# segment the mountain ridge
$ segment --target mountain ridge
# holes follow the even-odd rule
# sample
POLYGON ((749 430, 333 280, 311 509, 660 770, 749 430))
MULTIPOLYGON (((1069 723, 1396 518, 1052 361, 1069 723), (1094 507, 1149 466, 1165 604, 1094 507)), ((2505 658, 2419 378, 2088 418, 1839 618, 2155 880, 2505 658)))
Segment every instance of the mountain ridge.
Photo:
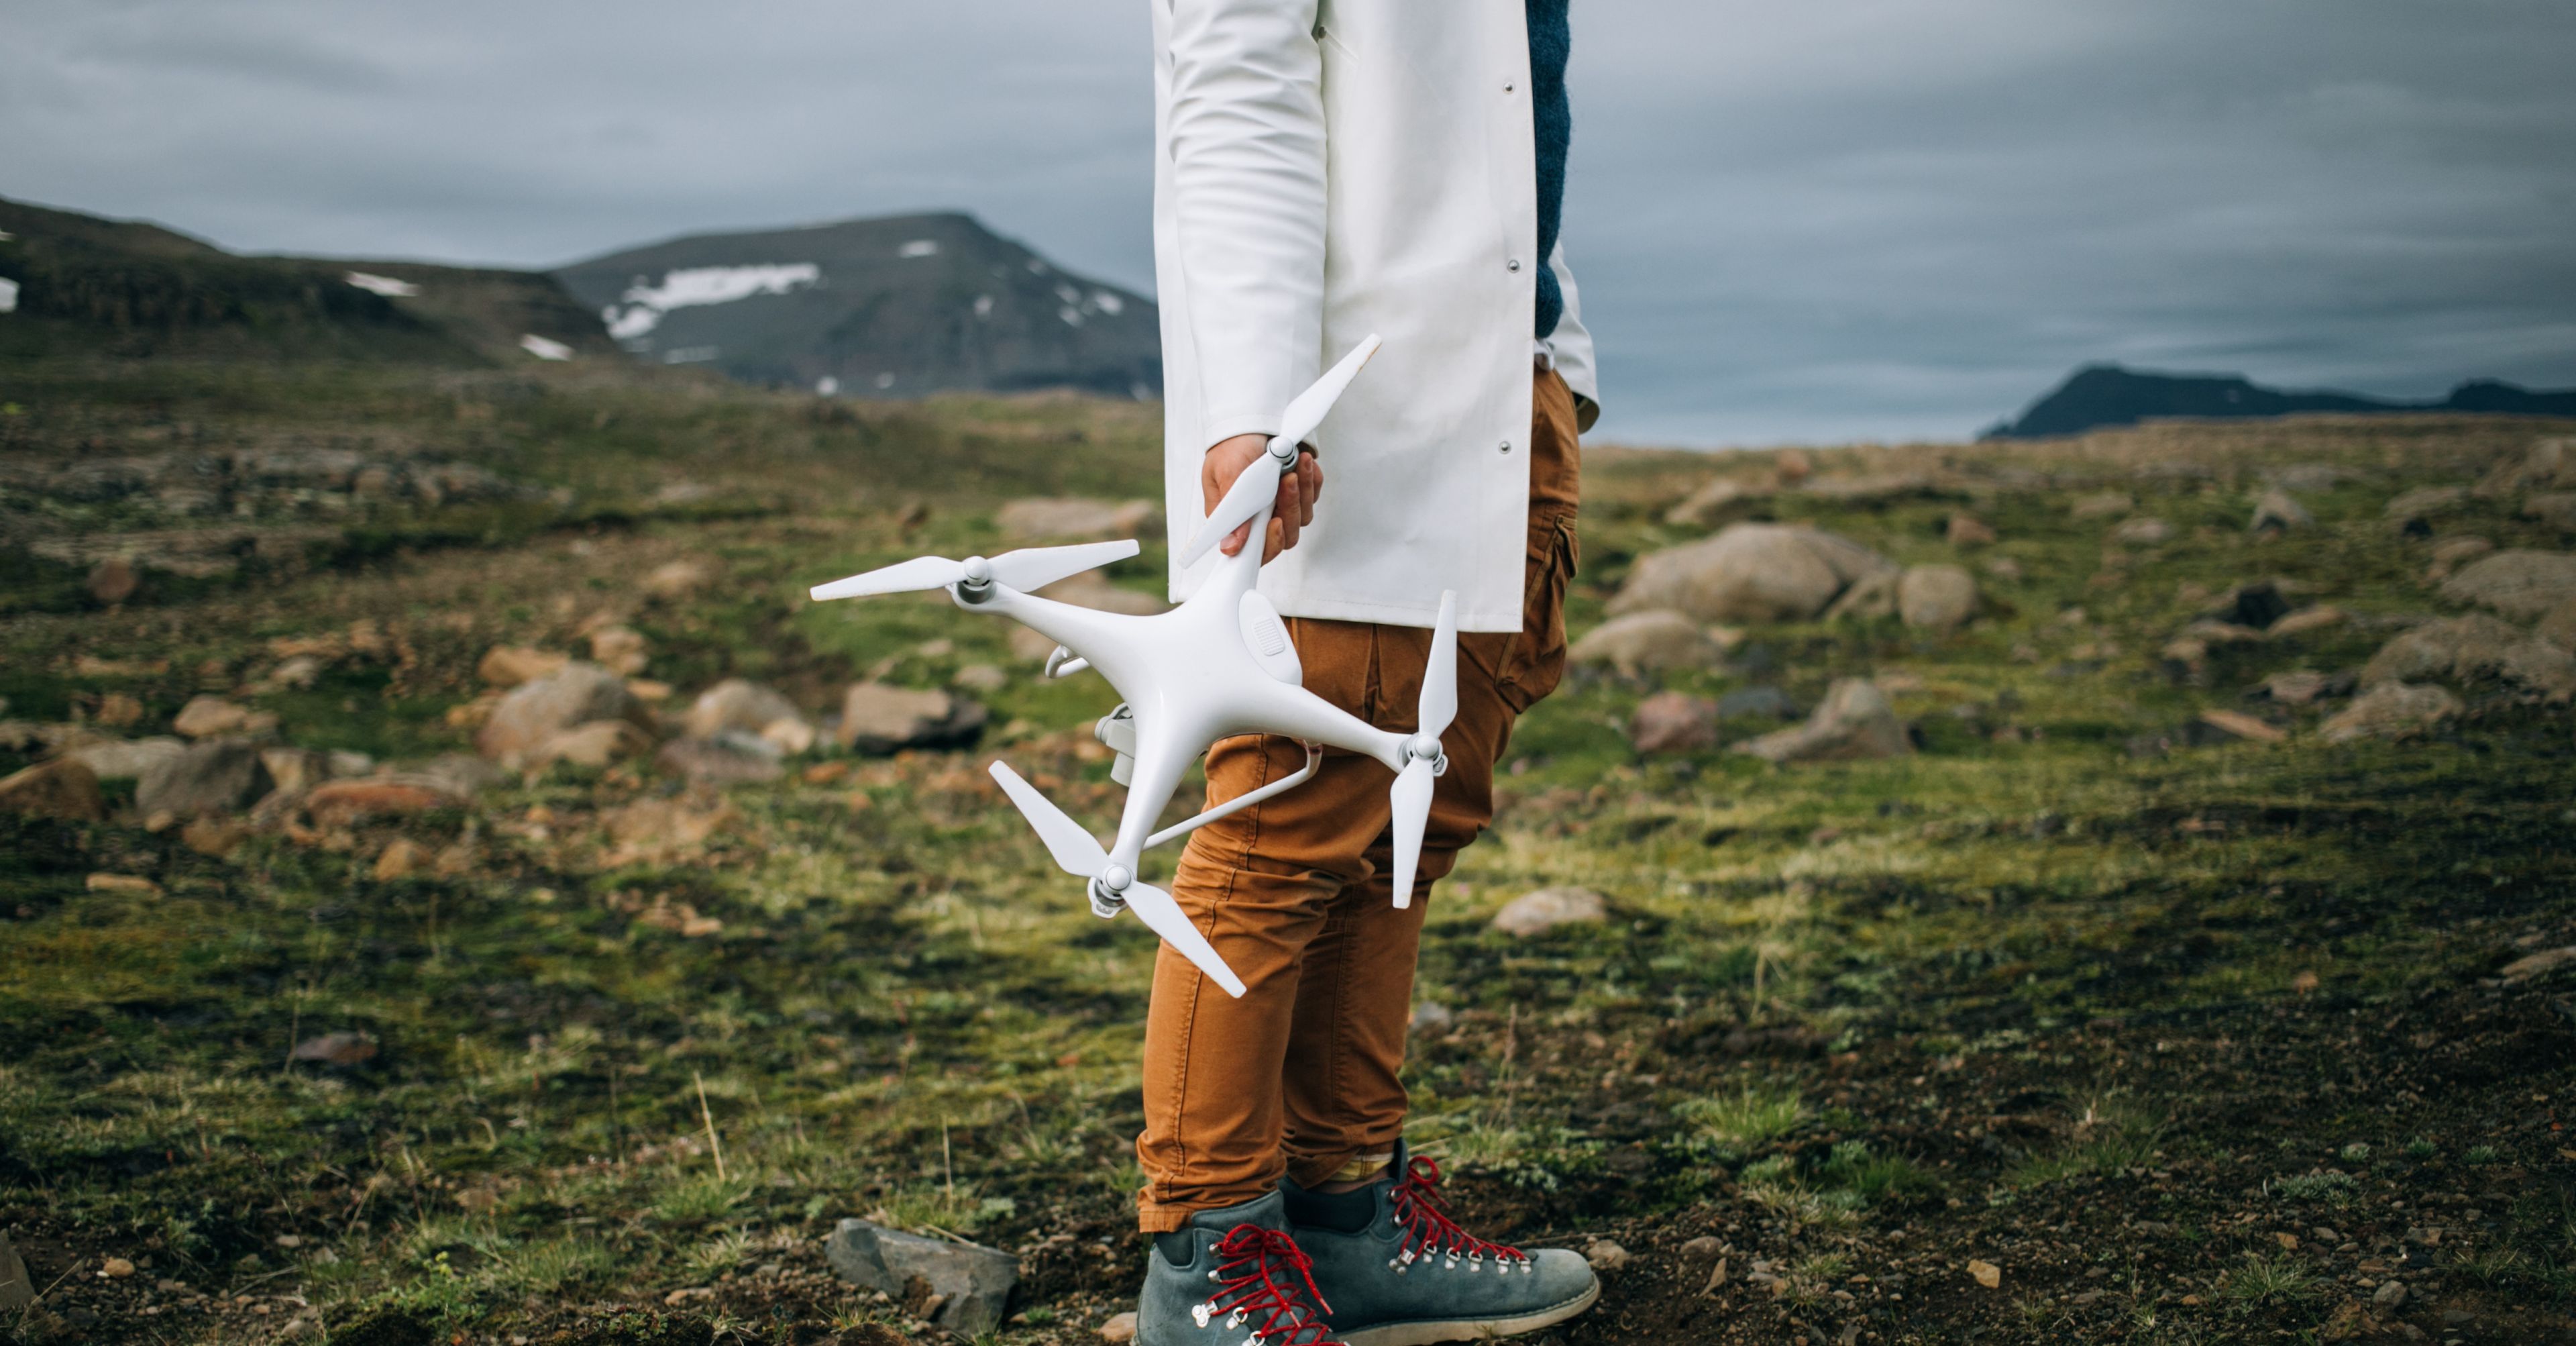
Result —
POLYGON ((2329 390, 2289 391, 2267 388, 2237 374, 2164 374, 2105 363, 2084 365, 2013 419, 1983 430, 1979 440, 2048 438, 2166 418, 2241 419, 2312 413, 2371 414, 2442 411, 2563 416, 2576 415, 2576 390, 2533 391, 2494 379, 2466 380, 2439 402, 2403 402, 2329 390))

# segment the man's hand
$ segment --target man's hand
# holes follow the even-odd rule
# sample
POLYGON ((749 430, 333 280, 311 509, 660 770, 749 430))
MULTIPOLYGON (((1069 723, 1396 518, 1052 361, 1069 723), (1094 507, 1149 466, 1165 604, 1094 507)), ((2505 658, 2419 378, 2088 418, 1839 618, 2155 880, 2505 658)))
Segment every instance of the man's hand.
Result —
MULTIPOLYGON (((1320 468, 1312 451, 1300 450, 1294 469, 1279 476, 1277 497, 1268 525, 1262 559, 1265 564, 1296 544, 1303 527, 1312 522, 1322 483, 1320 468)), ((1252 433, 1224 440, 1205 453, 1202 466, 1203 508, 1212 511, 1243 471, 1265 456, 1269 437, 1252 433)), ((1238 555, 1248 538, 1248 521, 1219 542, 1219 551, 1228 556, 1238 555)))

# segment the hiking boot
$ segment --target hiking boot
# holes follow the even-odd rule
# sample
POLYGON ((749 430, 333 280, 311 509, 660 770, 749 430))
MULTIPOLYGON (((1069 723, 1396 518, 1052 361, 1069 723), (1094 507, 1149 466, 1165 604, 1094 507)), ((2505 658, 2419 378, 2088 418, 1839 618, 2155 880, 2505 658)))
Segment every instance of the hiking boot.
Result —
POLYGON ((1434 1161, 1408 1155, 1400 1142, 1385 1174, 1366 1187, 1336 1194, 1308 1192, 1285 1180, 1281 1186, 1295 1241, 1311 1260, 1313 1282, 1328 1305, 1326 1321, 1335 1335, 1352 1346, 1400 1346, 1516 1335, 1556 1324, 1589 1308, 1599 1295, 1599 1281, 1581 1255, 1558 1249, 1524 1251, 1472 1236, 1458 1225, 1437 1190, 1441 1175, 1434 1161))
POLYGON ((1343 1346, 1325 1325, 1325 1309, 1311 1273, 1309 1259, 1287 1231, 1283 1195, 1275 1192, 1240 1206, 1196 1213, 1183 1231, 1154 1235, 1147 1277, 1139 1302, 1138 1346, 1343 1346))

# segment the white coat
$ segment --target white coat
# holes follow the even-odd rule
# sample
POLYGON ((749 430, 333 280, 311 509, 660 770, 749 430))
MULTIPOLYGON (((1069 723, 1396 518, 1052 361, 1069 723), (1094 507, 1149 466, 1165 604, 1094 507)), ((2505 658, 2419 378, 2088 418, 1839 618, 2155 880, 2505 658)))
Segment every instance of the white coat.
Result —
MULTIPOLYGON (((1574 390, 1585 426, 1598 414, 1592 348, 1561 253, 1537 259, 1533 129, 1523 0, 1151 0, 1156 57, 1156 250, 1166 402, 1166 514, 1175 555, 1205 517, 1200 465, 1206 449, 1236 434, 1274 432, 1285 404, 1351 346, 1375 332, 1386 344, 1313 437, 1326 486, 1300 544, 1264 570, 1260 587, 1285 615, 1430 627, 1443 590, 1457 591, 1462 631, 1516 631, 1521 623, 1537 265, 1557 269, 1565 310, 1546 352, 1574 390)), ((1172 598, 1186 598, 1218 557, 1171 574, 1172 598)))

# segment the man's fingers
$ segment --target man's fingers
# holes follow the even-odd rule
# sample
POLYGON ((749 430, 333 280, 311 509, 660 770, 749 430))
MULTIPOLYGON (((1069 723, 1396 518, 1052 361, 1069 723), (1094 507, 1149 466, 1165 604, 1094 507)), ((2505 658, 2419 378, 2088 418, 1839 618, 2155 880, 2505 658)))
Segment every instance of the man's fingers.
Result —
POLYGON ((1219 551, 1228 557, 1239 554, 1248 539, 1251 523, 1240 524, 1219 543, 1219 551))
POLYGON ((1303 516, 1309 513, 1303 505, 1301 484, 1297 473, 1292 472, 1281 475, 1278 495, 1274 508, 1274 515, 1283 525, 1281 551, 1297 546, 1303 516))
POLYGON ((1312 524, 1316 503, 1320 495, 1322 476, 1319 464, 1313 454, 1300 455, 1295 475, 1300 483, 1302 501, 1301 524, 1312 524))
POLYGON ((1275 517, 1270 522, 1266 532, 1263 559, 1264 565, 1274 559, 1286 549, 1283 521, 1275 517))

